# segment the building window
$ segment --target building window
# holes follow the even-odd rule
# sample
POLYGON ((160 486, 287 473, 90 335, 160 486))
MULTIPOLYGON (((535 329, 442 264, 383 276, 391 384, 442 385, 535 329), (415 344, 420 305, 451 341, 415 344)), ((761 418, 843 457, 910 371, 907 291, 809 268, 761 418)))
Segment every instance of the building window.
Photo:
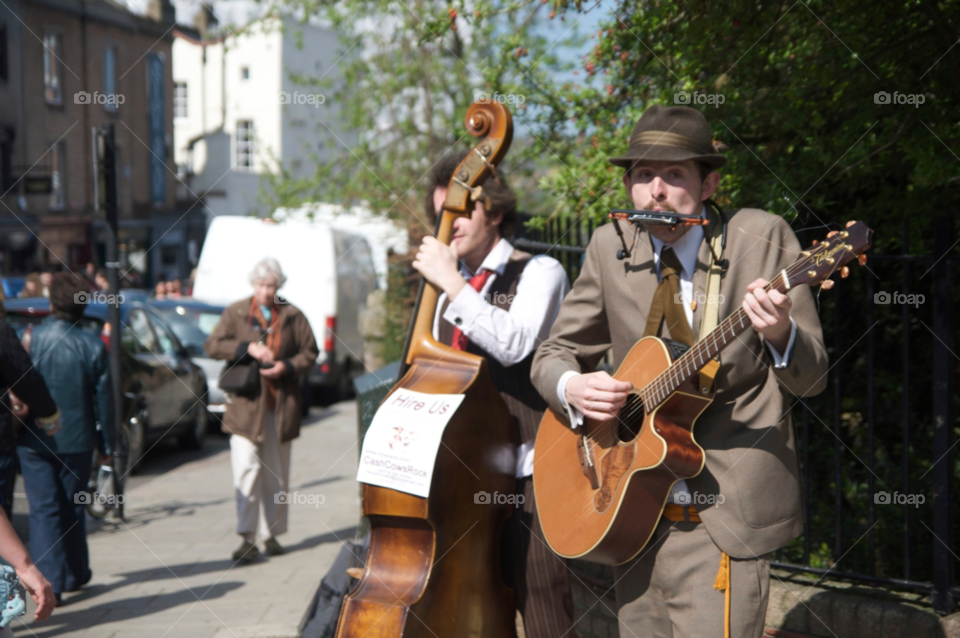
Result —
POLYGON ((117 79, 116 75, 117 63, 117 53, 115 47, 107 46, 103 50, 104 94, 109 97, 104 104, 104 108, 109 111, 116 111, 118 106, 118 99, 108 99, 117 94, 117 79))
POLYGON ((249 67, 246 67, 246 66, 241 68, 241 79, 244 80, 248 80, 250 77, 250 72, 249 67))
POLYGON ((253 168, 254 154, 254 121, 246 120, 237 121, 236 136, 237 162, 238 168, 249 170, 253 168))
POLYGON ((60 57, 61 59, 61 35, 52 33, 45 33, 43 38, 44 52, 43 58, 44 62, 44 96, 47 103, 54 104, 62 104, 62 75, 60 57))
POLYGON ((187 82, 175 82, 174 86, 173 102, 174 118, 186 118, 188 113, 187 108, 187 82))
POLYGON ((51 176, 51 192, 49 206, 50 210, 63 210, 65 207, 65 154, 64 147, 62 142, 58 142, 51 147, 50 154, 51 176))

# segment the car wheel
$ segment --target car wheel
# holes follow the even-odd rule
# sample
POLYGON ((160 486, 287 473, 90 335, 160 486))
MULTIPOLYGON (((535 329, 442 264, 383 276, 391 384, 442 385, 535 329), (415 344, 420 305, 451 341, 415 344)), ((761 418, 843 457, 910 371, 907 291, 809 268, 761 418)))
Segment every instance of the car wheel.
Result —
POLYGON ((124 439, 121 443, 126 450, 126 467, 120 474, 135 474, 139 472, 140 467, 139 462, 143 457, 145 450, 146 437, 145 418, 142 411, 139 416, 133 417, 122 427, 122 435, 124 439))
POLYGON ((193 422, 189 428, 182 434, 178 438, 178 443, 181 449, 190 450, 197 450, 201 448, 209 426, 209 414, 205 404, 197 402, 193 422))

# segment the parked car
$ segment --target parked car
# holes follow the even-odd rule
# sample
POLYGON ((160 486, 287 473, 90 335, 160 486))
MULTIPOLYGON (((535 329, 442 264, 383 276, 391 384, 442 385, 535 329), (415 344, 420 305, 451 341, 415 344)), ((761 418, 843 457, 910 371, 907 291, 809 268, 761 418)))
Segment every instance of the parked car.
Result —
POLYGON ((378 286, 369 244, 363 237, 333 228, 328 223, 293 220, 280 223, 240 216, 222 216, 214 218, 208 230, 199 261, 193 291, 193 297, 213 304, 227 306, 252 294, 249 275, 258 261, 269 256, 278 260, 287 279, 278 295, 302 310, 312 326, 320 353, 315 368, 306 376, 314 398, 327 402, 349 394, 353 377, 363 372, 363 339, 359 330, 359 314, 366 306, 367 295, 378 286))
MULTIPOLYGON (((191 360, 188 352, 159 312, 140 301, 124 300, 121 306, 123 416, 120 421, 122 442, 126 447, 128 462, 135 472, 145 451, 161 439, 173 436, 184 449, 200 449, 208 429, 207 380, 203 370, 191 360)), ((44 320, 50 313, 49 299, 41 298, 5 300, 6 319, 20 334, 44 320)), ((85 310, 81 325, 98 331, 109 349, 113 345, 107 320, 107 303, 90 303, 85 310)))
POLYGON ((225 408, 225 396, 219 385, 219 378, 226 361, 211 359, 204 350, 204 344, 218 323, 226 306, 208 304, 190 297, 184 297, 177 299, 151 299, 148 304, 162 315, 178 339, 183 344, 194 363, 203 368, 207 381, 207 406, 210 413, 222 419, 225 408))

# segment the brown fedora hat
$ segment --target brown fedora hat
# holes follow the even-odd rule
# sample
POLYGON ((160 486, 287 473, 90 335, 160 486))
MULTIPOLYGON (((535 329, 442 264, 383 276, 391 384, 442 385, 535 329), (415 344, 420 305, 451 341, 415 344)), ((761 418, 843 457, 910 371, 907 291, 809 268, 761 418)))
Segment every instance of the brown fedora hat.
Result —
POLYGON ((638 121, 630 138, 627 153, 621 156, 609 158, 610 163, 628 170, 641 160, 658 161, 681 161, 692 160, 705 163, 715 169, 725 165, 726 159, 723 155, 716 153, 712 143, 708 124, 703 114, 694 108, 683 106, 666 107, 654 104, 646 110, 638 121))

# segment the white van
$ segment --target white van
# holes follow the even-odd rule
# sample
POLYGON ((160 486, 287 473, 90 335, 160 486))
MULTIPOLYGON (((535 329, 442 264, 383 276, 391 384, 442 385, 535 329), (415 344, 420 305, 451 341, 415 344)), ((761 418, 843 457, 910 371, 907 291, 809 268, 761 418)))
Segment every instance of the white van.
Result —
POLYGON ((378 287, 369 244, 363 237, 333 228, 327 223, 304 220, 289 220, 281 223, 248 217, 220 216, 211 220, 200 256, 193 292, 194 298, 215 304, 228 305, 253 294, 249 276, 255 265, 266 256, 276 258, 288 280, 278 294, 303 311, 313 329, 320 353, 317 364, 308 377, 310 388, 328 396, 339 397, 349 390, 351 378, 363 372, 363 340, 358 329, 360 312, 365 308, 368 294, 378 287))

